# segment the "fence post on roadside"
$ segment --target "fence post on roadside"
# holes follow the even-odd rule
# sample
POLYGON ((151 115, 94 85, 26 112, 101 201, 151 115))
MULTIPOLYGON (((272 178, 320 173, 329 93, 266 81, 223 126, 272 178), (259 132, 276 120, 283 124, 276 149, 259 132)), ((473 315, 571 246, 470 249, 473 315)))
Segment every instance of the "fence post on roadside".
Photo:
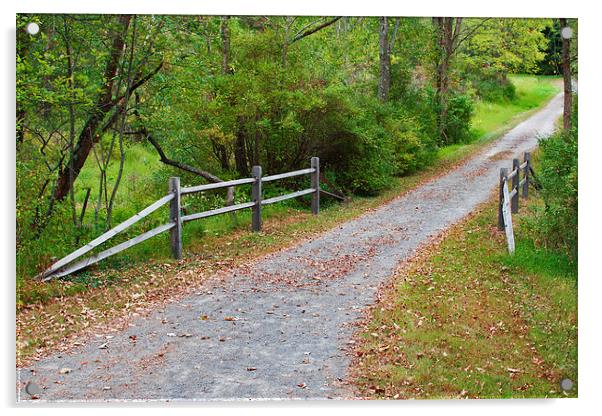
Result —
POLYGON ((261 231, 262 222, 261 215, 262 189, 262 170, 261 166, 253 166, 252 171, 252 176, 255 180, 252 185, 252 200, 255 204, 252 208, 252 230, 256 232, 261 231))
POLYGON ((512 179, 512 191, 516 190, 515 194, 511 200, 511 213, 518 213, 519 207, 519 195, 520 189, 519 191, 520 175, 520 163, 519 159, 514 158, 513 161, 513 166, 512 168, 514 172, 516 169, 516 175, 512 179))
POLYGON ((311 168, 316 170, 311 174, 311 187, 316 190, 312 194, 312 200, 311 204, 312 212, 315 216, 319 213, 320 205, 320 174, 319 157, 311 157, 311 168))
POLYGON ((531 166, 530 153, 525 151, 524 156, 524 161, 526 164, 526 166, 524 170, 525 173, 523 186, 522 193, 523 198, 528 198, 528 191, 530 176, 530 170, 531 166))
POLYGON ((169 192, 175 195, 174 196, 170 203, 170 222, 175 223, 175 226, 170 231, 172 255, 175 259, 182 259, 182 221, 180 213, 181 209, 180 192, 180 177, 171 177, 169 180, 169 192))
POLYGON ((498 230, 505 230, 503 212, 504 194, 503 189, 506 184, 507 168, 500 168, 499 190, 499 194, 498 215, 498 230))

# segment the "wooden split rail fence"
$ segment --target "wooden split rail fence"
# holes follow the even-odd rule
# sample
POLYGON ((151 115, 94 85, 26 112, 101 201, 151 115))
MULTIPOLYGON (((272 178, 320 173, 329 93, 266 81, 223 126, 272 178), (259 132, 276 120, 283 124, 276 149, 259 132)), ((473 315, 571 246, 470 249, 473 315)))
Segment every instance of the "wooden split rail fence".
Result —
MULTIPOLYGON (((180 187, 180 177, 172 177, 169 181, 169 193, 146 208, 87 244, 56 262, 38 276, 44 281, 65 276, 87 267, 166 231, 170 231, 171 248, 173 257, 177 259, 182 259, 182 226, 186 222, 250 208, 252 212, 252 231, 260 231, 262 226, 262 210, 263 206, 306 195, 311 195, 311 210, 314 215, 319 214, 320 198, 320 169, 318 157, 312 157, 310 168, 274 175, 262 176, 262 166, 254 166, 252 170, 252 177, 189 187, 180 187), (186 195, 211 190, 226 188, 246 184, 252 184, 251 201, 202 212, 186 215, 181 215, 181 198, 186 195), (168 203, 170 204, 169 222, 96 254, 78 261, 78 259, 168 203), (311 183, 310 188, 267 199, 262 199, 262 184, 268 182, 302 175, 311 175, 311 183)), ((326 191, 326 194, 341 198, 326 191)))
POLYGON ((513 159, 512 171, 509 173, 507 168, 500 168, 499 191, 498 229, 505 231, 508 243, 508 249, 511 255, 515 252, 515 248, 512 221, 512 214, 519 213, 519 200, 521 192, 523 198, 528 198, 529 187, 535 174, 531 165, 530 152, 525 152, 522 165, 518 159, 513 159), (508 189, 510 184, 511 191, 508 189), (521 180, 521 172, 523 173, 521 180))

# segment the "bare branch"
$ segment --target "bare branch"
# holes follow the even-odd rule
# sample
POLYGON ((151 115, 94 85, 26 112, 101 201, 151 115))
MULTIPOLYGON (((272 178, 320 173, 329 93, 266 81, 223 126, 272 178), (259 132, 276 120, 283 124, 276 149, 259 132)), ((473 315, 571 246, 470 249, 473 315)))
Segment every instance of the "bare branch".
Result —
POLYGON ((311 29, 309 29, 301 33, 299 33, 288 43, 291 44, 306 37, 311 35, 327 27, 338 21, 342 17, 336 17, 319 25, 311 29))
POLYGON ((210 182, 214 183, 223 182, 223 180, 216 176, 210 173, 197 168, 175 160, 168 158, 161 146, 155 138, 149 133, 145 131, 147 140, 151 143, 158 153, 160 157, 160 161, 165 164, 197 175, 202 177, 210 182))
POLYGON ((462 42, 463 42, 470 37, 478 30, 488 21, 492 19, 493 18, 488 17, 481 20, 481 22, 470 31, 463 36, 462 38, 458 40, 452 50, 452 54, 458 49, 462 42))

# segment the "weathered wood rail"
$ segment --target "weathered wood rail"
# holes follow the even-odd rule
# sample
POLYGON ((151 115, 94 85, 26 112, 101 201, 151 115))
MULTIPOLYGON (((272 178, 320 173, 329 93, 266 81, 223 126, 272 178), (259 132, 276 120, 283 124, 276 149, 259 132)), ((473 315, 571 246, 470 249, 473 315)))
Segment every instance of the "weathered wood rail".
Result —
POLYGON ((508 249, 511 255, 515 252, 515 248, 512 221, 512 214, 519 213, 519 200, 521 192, 523 198, 528 198, 529 185, 533 183, 531 177, 535 175, 531 163, 530 152, 525 152, 522 165, 518 159, 513 159, 512 170, 509 174, 507 168, 500 168, 499 193, 498 216, 498 229, 505 231, 508 243, 508 249), (508 190, 508 183, 511 187, 511 191, 508 190), (523 177, 521 180, 521 172, 523 172, 523 177))
POLYGON ((216 215, 252 208, 252 231, 260 231, 262 227, 262 206, 280 202, 289 199, 311 194, 311 210, 314 215, 319 214, 320 198, 320 192, 339 198, 339 196, 320 190, 320 169, 318 157, 312 157, 310 167, 306 169, 266 176, 262 176, 262 166, 254 166, 252 170, 252 177, 201 185, 186 187, 180 187, 180 177, 170 177, 168 194, 133 216, 95 239, 56 262, 38 276, 42 281, 46 281, 65 276, 87 267, 166 231, 170 231, 170 236, 172 256, 177 259, 182 259, 182 229, 184 223, 216 215), (207 191, 237 186, 247 184, 252 184, 251 201, 186 215, 182 215, 181 198, 186 195, 207 191), (168 203, 170 203, 169 222, 96 254, 80 260, 78 259, 168 203), (262 183, 310 174, 311 180, 310 188, 266 199, 262 198, 262 183))

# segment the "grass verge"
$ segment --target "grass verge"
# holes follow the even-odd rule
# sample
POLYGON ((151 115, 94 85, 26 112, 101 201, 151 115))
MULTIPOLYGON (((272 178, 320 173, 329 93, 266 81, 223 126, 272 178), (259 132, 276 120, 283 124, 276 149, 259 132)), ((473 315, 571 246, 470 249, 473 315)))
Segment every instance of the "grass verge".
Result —
MULTIPOLYGON (((505 235, 496 228, 497 204, 489 203, 470 218, 450 229, 443 239, 417 256, 394 279, 392 285, 385 289, 381 301, 372 309, 370 319, 359 333, 352 378, 362 397, 406 399, 413 398, 482 398, 577 397, 577 268, 566 256, 537 247, 528 234, 529 207, 521 207, 521 215, 515 215, 516 251, 514 256, 507 255, 505 235), (570 392, 560 390, 560 380, 570 378, 576 385, 570 392)), ((534 200, 531 205, 542 202, 534 200)))

